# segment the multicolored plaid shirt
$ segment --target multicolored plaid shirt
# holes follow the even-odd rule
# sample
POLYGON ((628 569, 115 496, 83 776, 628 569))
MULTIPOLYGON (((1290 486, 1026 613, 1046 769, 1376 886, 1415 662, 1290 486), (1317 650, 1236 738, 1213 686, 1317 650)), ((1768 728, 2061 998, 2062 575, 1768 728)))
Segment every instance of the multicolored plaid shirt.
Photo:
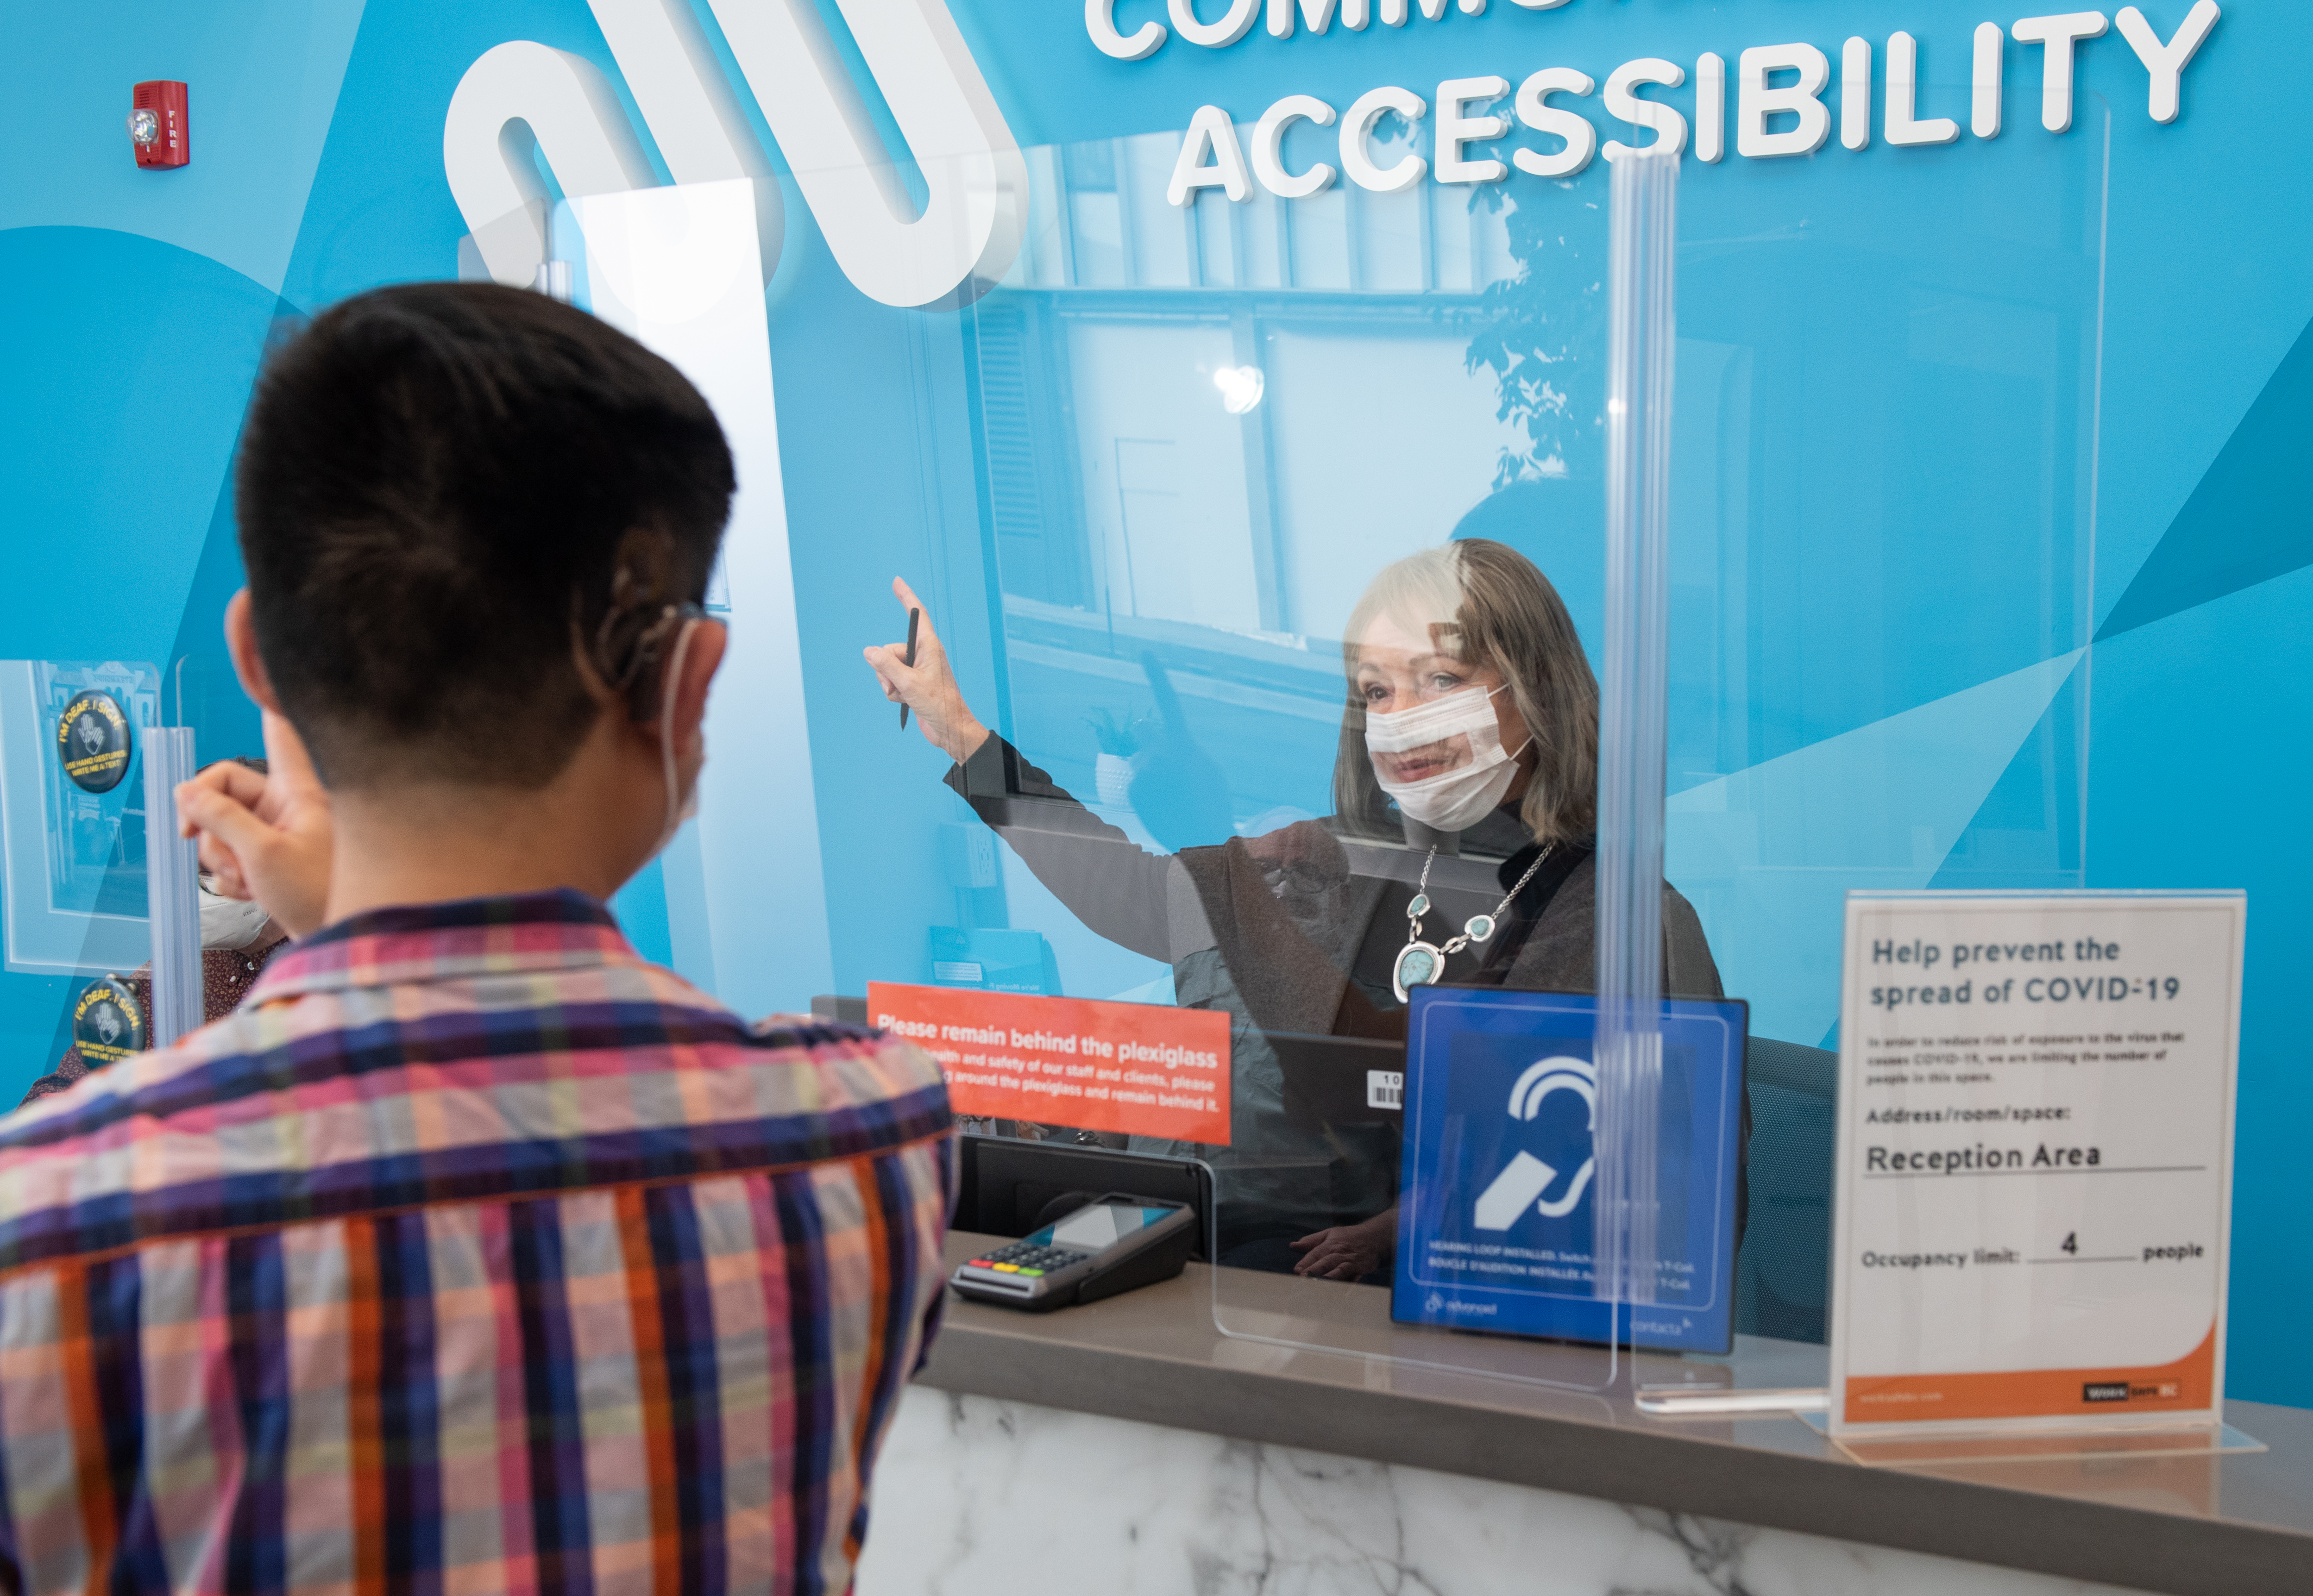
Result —
POLYGON ((136 1056, 0 1121, 0 1587, 17 1592, 844 1592, 866 1528, 867 1473, 903 1382, 919 1364, 937 1316, 952 1159, 949 1111, 937 1068, 916 1048, 861 1029, 805 1022, 754 1029, 629 947, 600 905, 576 893, 372 912, 323 931, 274 960, 242 1009, 171 1049, 136 1056))

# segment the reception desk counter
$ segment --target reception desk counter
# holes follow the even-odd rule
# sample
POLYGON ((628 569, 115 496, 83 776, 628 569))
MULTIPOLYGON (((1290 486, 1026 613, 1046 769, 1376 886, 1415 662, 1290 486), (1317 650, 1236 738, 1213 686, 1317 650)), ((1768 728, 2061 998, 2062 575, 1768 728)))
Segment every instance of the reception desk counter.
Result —
MULTIPOLYGON (((862 1596, 889 1596, 936 1583, 942 1592, 1065 1587, 1002 1582, 998 1548, 1022 1538, 1080 1557, 1078 1590, 1736 1591, 2052 1592, 2105 1586, 2209 1596, 2313 1592, 2313 1412, 2236 1402, 2228 1418, 2267 1450, 2223 1455, 2071 1457, 1895 1469, 1855 1465, 1798 1416, 1658 1417, 1639 1411, 1633 1389, 1682 1381, 1781 1387, 1822 1384, 1824 1348, 1746 1338, 1730 1360, 1626 1356, 1610 1390, 1575 1391, 1226 1336, 1215 1329, 1213 1274, 1193 1264, 1183 1277, 1105 1302, 1037 1317, 949 1300, 945 1328, 901 1415, 879 1480, 862 1596)), ((1393 1336, 1385 1291, 1279 1276, 1229 1280, 1230 1320, 1290 1335, 1296 1321, 1324 1320, 1335 1340, 1393 1336)), ((977 1239, 958 1236, 950 1247, 959 1261, 977 1239)))

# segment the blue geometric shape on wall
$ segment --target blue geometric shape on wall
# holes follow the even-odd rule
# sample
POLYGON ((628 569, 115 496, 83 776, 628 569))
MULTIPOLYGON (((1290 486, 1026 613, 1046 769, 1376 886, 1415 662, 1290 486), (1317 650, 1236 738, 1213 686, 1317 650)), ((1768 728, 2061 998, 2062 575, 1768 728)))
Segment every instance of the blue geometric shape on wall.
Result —
POLYGON ((1728 994, 1748 1000, 1754 1034, 1814 1044, 1838 1018, 1844 895, 1850 889, 1913 890, 1928 886, 2068 680, 2085 651, 2076 650, 1676 794, 1667 804, 1666 874, 1701 913, 1728 994))
POLYGON ((2089 692, 2089 670, 2077 669, 2051 700, 2045 714, 2026 737, 1928 885, 1934 890, 2071 890, 2082 885, 2082 734, 2089 692))
POLYGON ((506 40, 528 40, 580 57, 605 73, 647 153, 649 135, 587 6, 577 0, 492 0, 489 4, 446 5, 429 0, 367 0, 346 68, 282 286, 283 296, 314 312, 351 294, 391 283, 451 278, 457 273, 456 241, 467 229, 447 185, 442 150, 448 104, 467 70, 487 51, 506 40))
POLYGON ((2283 359, 2194 490, 2112 609, 2096 636, 2105 639, 2313 563, 2313 501, 2306 494, 2305 460, 2313 433, 2313 325, 2309 325, 2283 359))
POLYGON ((8 657, 158 659, 171 647, 218 500, 250 391, 281 303, 271 290, 212 259, 148 238, 101 229, 45 227, 0 231, 0 303, 13 307, 5 384, 0 386, 0 499, 19 535, 10 541, 8 657))

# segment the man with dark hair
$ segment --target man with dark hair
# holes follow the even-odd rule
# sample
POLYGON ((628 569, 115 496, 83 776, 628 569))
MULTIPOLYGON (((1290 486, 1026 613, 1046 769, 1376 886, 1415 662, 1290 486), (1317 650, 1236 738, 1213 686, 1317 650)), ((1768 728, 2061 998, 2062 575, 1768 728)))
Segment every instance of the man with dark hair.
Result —
POLYGON ((936 1321, 952 1148, 939 1073, 919 1050, 869 1030, 796 1020, 752 1026, 630 950, 601 905, 671 837, 705 757, 700 722, 726 633, 699 609, 733 493, 732 460, 710 409, 675 370, 604 324, 542 296, 484 285, 425 285, 378 291, 330 310, 268 365, 244 434, 237 490, 248 588, 227 610, 228 645, 265 718, 269 773, 220 764, 178 791, 180 816, 222 891, 253 898, 301 939, 272 960, 239 1011, 171 1048, 128 1058, 0 1122, 0 1583, 7 1588, 573 1590, 632 1583, 708 1591, 843 1592, 865 1532, 870 1463, 936 1321))

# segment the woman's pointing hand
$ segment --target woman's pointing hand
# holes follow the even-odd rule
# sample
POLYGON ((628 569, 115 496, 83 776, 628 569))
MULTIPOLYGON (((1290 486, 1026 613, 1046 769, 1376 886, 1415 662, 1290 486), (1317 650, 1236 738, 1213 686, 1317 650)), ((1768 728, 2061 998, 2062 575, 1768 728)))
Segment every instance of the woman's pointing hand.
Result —
POLYGON ((988 729, 974 717, 963 697, 938 634, 927 609, 905 580, 895 577, 892 589, 901 606, 903 624, 908 609, 923 611, 918 627, 914 662, 909 665, 906 642, 866 647, 862 653, 890 702, 907 705, 927 740, 962 764, 989 736, 988 729))

